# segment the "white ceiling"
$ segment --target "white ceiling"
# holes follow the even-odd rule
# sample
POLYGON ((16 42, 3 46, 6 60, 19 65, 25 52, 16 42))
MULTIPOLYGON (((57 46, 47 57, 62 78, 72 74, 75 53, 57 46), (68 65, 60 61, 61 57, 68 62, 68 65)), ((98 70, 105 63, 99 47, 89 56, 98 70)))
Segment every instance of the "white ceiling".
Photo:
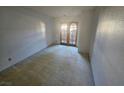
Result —
POLYGON ((59 17, 65 17, 63 16, 70 17, 77 16, 83 12, 81 11, 87 10, 91 10, 95 7, 91 6, 30 6, 32 7, 27 7, 29 8, 40 13, 43 13, 49 16, 56 17, 54 18, 59 17))

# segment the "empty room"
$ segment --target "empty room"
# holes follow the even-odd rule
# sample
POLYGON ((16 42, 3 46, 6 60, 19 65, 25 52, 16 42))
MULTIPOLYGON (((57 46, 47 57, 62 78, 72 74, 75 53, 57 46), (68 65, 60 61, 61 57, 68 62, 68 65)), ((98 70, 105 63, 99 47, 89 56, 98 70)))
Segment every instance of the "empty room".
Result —
POLYGON ((124 84, 124 6, 0 6, 0 86, 123 86, 124 84))

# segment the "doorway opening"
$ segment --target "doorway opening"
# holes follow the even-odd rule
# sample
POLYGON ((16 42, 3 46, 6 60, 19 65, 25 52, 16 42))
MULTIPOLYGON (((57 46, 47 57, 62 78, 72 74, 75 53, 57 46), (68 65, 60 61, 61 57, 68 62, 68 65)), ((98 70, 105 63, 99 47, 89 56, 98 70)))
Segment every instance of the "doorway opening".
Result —
POLYGON ((77 46, 77 39, 78 27, 78 23, 76 22, 72 22, 67 24, 63 24, 61 25, 60 38, 60 44, 73 46, 77 46))

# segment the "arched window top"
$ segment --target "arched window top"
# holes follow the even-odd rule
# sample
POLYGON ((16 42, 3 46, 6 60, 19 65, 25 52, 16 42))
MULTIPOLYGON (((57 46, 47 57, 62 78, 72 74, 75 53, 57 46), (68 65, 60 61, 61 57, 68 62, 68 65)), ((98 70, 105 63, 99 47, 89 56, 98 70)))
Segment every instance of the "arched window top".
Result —
POLYGON ((61 30, 67 30, 67 24, 62 24, 61 26, 61 30))
POLYGON ((71 26, 72 27, 77 27, 77 24, 76 23, 72 23, 71 26))
POLYGON ((73 30, 77 30, 77 24, 76 23, 72 23, 70 26, 70 30, 72 31, 73 30))

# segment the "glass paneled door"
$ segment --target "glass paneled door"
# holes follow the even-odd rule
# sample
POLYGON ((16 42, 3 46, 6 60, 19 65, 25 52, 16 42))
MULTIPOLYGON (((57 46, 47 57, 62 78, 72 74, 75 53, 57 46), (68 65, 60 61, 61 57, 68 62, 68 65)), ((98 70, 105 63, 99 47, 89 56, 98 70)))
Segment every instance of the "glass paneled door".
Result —
POLYGON ((69 38, 69 44, 72 45, 76 45, 77 39, 77 24, 76 23, 72 23, 70 26, 69 32, 70 30, 69 35, 70 35, 69 38))
POLYGON ((61 34, 60 32, 61 36, 60 34, 61 44, 67 44, 67 35, 68 31, 67 28, 67 24, 62 24, 61 27, 61 34))
POLYGON ((61 27, 60 38, 61 44, 68 45, 76 46, 77 42, 77 33, 78 29, 77 26, 78 28, 77 23, 70 23, 68 24, 62 24, 61 27))

